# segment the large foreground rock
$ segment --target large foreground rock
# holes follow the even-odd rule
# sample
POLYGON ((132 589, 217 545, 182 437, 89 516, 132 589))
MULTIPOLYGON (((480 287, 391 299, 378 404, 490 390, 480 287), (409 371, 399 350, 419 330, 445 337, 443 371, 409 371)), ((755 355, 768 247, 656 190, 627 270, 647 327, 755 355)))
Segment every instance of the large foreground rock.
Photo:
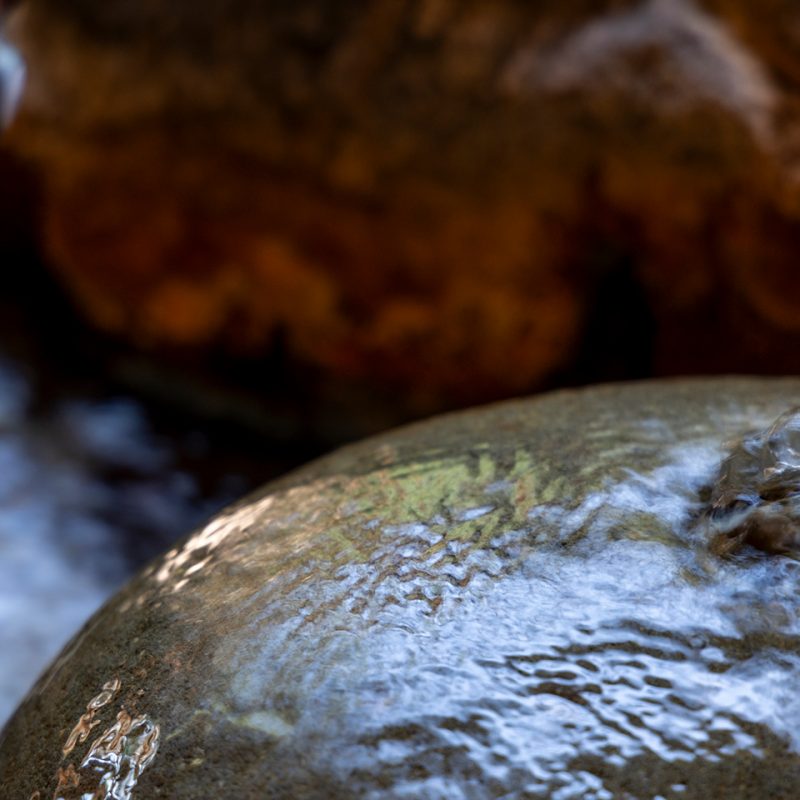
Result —
MULTIPOLYGON (((42 678, 0 739, 0 780, 5 798, 197 799, 202 798, 631 798, 796 798, 800 789, 800 571, 796 560, 746 549, 722 558, 709 549, 709 519, 716 521, 725 493, 748 494, 728 467, 718 490, 711 491, 727 441, 767 425, 800 398, 800 381, 721 380, 633 385, 561 393, 445 417, 351 446, 279 481, 228 510, 149 567, 87 625, 42 678)), ((793 435, 761 440, 764 448, 799 466, 793 435)))
POLYGON ((45 185, 44 238, 52 260, 95 323, 148 347, 248 353, 282 352, 293 362, 346 381, 381 383, 417 409, 520 392, 573 365, 586 345, 600 374, 728 370, 794 370, 800 335, 796 254, 800 233, 797 155, 800 10, 792 0, 616 0, 524 3, 517 0, 386 0, 274 2, 183 0, 131 3, 120 0, 23 0, 8 17, 8 34, 28 62, 28 87, 7 146, 36 165, 45 185))

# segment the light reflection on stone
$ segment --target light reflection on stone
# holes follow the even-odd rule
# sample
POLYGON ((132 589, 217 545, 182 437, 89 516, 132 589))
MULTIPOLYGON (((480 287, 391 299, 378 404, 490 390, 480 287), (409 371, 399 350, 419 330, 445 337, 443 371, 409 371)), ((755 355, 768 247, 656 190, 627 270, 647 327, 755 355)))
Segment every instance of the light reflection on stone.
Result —
POLYGON ((148 560, 249 486, 248 481, 224 485, 225 477, 207 489, 178 464, 179 440, 158 436, 144 408, 132 398, 65 395, 46 399, 38 396, 39 388, 23 367, 0 355, 0 654, 0 728, 36 677, 82 623, 143 561, 148 560))
POLYGON ((161 583, 173 580, 172 591, 180 591, 191 575, 200 571, 208 565, 215 549, 222 545, 229 536, 242 531, 259 519, 269 509, 273 498, 266 498, 251 505, 241 506, 229 512, 223 512, 183 544, 169 551, 155 574, 155 579, 161 583), (175 580, 179 572, 184 578, 175 580))
POLYGON ((118 678, 114 678, 103 686, 102 691, 87 704, 87 709, 71 732, 62 750, 64 758, 72 751, 77 744, 82 744, 88 737, 91 730, 100 722, 95 717, 99 709, 109 703, 120 688, 120 682, 118 678))
MULTIPOLYGON (((116 720, 94 739, 77 767, 72 762, 58 766, 53 800, 131 800, 133 791, 142 773, 154 759, 159 746, 160 728, 145 715, 134 716, 123 706, 117 713, 116 720)), ((90 732, 101 723, 96 717, 121 689, 121 682, 117 677, 105 683, 100 693, 90 700, 84 713, 69 735, 62 751, 64 760, 79 745, 85 742, 90 732)))
POLYGON ((141 774, 153 760, 157 752, 160 729, 145 716, 132 717, 128 712, 122 710, 118 713, 116 722, 94 741, 89 751, 81 763, 81 769, 91 768, 100 774, 98 789, 91 793, 84 794, 84 800, 129 800, 141 774))

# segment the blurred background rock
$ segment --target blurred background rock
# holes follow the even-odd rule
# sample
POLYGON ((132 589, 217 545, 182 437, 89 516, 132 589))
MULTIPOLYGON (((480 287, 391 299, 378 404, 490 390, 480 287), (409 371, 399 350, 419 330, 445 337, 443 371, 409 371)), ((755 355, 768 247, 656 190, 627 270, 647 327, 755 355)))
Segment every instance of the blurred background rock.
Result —
MULTIPOLYGON (((101 551, 136 553, 107 569, 94 603, 136 565, 233 495, 336 444, 433 412, 564 385, 679 373, 796 373, 800 338, 800 275, 795 264, 800 231, 800 9, 790 0, 574 0, 532 4, 521 0, 195 1, 25 0, 5 6, 5 33, 27 63, 27 82, 18 115, 0 143, 0 347, 8 386, 25 386, 4 436, 13 453, 0 480, 12 486, 19 462, 37 476, 20 495, 56 509, 40 537, 11 515, 0 526, 0 615, 23 589, 6 575, 26 542, 31 576, 50 542, 66 588, 88 580, 63 553, 65 540, 80 555, 81 537, 66 535, 48 471, 81 476, 66 497, 87 526, 86 565, 101 551), (85 450, 99 425, 108 446, 87 459, 85 450), (143 482, 154 492, 133 503, 118 499, 143 482), (135 465, 119 457, 145 441, 135 465), (151 506, 168 509, 158 525, 149 518, 151 506), (87 425, 65 424, 77 406, 87 425)), ((51 654, 72 629, 61 617, 45 637, 51 654)), ((22 634, 3 621, 0 633, 7 643, 22 634)))

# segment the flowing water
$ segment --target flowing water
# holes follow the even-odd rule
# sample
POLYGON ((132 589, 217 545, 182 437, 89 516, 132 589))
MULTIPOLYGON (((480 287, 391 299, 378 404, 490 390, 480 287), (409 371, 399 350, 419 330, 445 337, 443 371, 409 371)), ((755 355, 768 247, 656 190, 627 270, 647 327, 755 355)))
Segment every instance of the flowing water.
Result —
POLYGON ((770 425, 800 392, 799 382, 722 381, 639 386, 556 395, 445 419, 367 442, 296 473, 221 515, 149 566, 63 653, 6 730, 0 749, 0 770, 13 767, 14 785, 25 800, 36 790, 68 800, 91 796, 196 798, 216 787, 233 796, 452 800, 494 798, 729 800, 797 797, 800 787, 800 566, 792 555, 754 548, 746 538, 721 555, 713 546, 732 472, 726 456, 739 440, 765 469, 793 464, 794 415, 770 425), (64 754, 66 737, 95 722, 99 735, 64 754), (110 685, 114 696, 91 716, 110 685), (132 761, 121 763, 128 734, 132 761))

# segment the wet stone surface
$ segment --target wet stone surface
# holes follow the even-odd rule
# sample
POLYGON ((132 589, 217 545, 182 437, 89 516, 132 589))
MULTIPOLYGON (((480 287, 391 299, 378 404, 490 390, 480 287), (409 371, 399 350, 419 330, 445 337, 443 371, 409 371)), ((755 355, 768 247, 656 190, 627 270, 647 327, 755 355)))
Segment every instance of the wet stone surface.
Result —
POLYGON ((4 723, 39 674, 92 612, 143 564, 220 507, 253 486, 254 481, 269 475, 271 466, 266 460, 259 471, 226 462, 213 441, 190 423, 163 430, 138 400, 107 388, 100 393, 71 390, 44 396, 36 374, 0 353, 0 726, 4 723))
POLYGON ((734 552, 744 545, 751 545, 772 553, 791 553, 800 550, 800 408, 794 408, 782 414, 767 430, 743 437, 723 462, 712 492, 712 504, 708 518, 711 530, 716 533, 712 547, 721 554, 734 552))
POLYGON ((712 530, 696 523, 707 514, 728 442, 765 428, 798 401, 800 381, 715 380, 644 384, 561 393, 433 420, 350 447, 290 475, 224 512, 152 564, 90 622, 45 675, 0 736, 0 772, 10 797, 188 798, 225 793, 241 798, 655 798, 795 798, 800 790, 800 563, 745 546, 726 558, 711 549, 712 530))

